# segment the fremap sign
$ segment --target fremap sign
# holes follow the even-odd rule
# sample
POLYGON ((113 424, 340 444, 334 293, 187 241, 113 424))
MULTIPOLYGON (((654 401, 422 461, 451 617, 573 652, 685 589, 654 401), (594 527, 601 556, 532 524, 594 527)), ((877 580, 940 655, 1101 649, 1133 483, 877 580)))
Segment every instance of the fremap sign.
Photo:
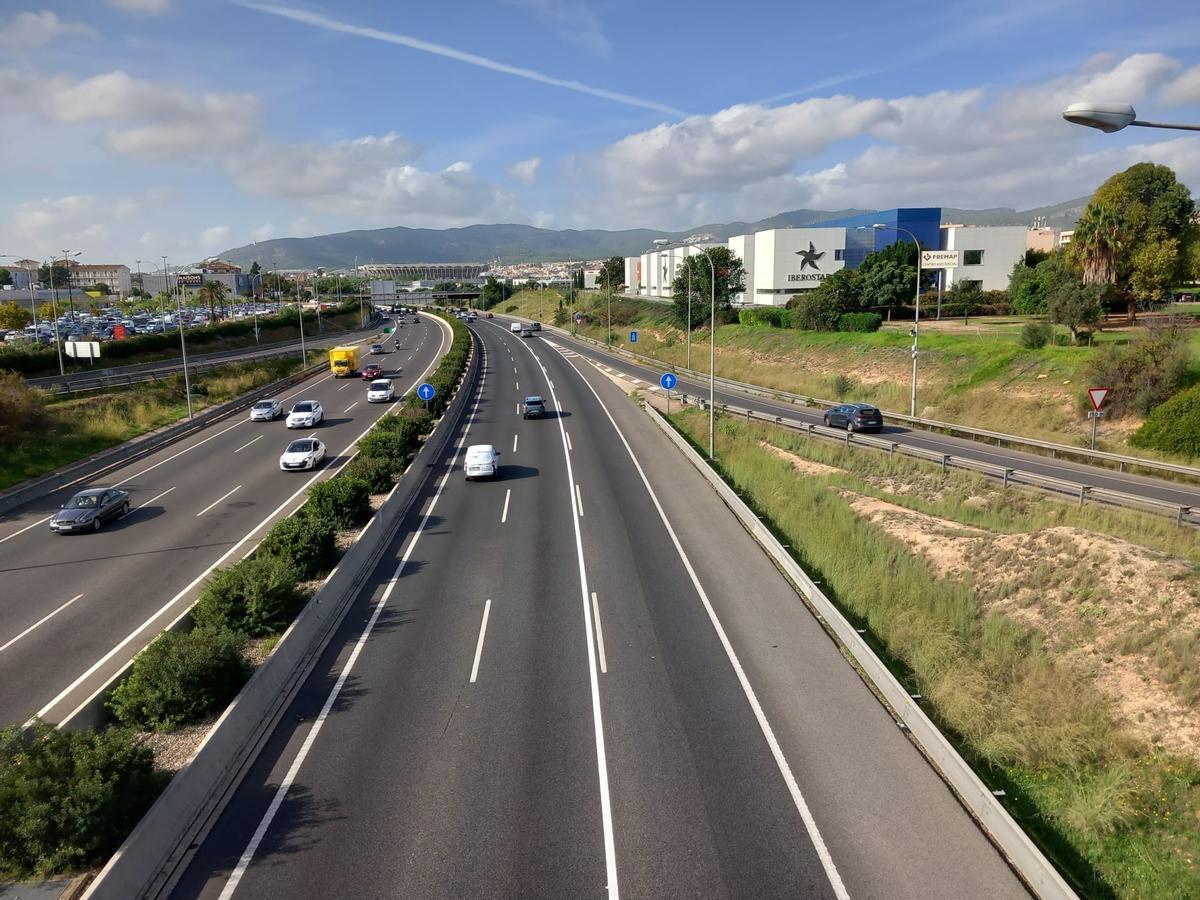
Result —
POLYGON ((923 250, 921 254, 921 268, 926 269, 947 269, 956 268, 961 265, 960 259, 961 251, 955 250, 923 250))

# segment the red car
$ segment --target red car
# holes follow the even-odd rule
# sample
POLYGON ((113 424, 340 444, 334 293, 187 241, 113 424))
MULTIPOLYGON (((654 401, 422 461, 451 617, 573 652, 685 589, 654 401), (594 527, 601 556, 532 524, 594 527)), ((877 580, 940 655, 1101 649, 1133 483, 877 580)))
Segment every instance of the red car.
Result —
POLYGON ((379 377, 382 373, 382 367, 378 364, 368 364, 362 368, 361 373, 362 380, 371 380, 379 377))
POLYGON ((494 317, 493 313, 489 312, 488 311, 485 315, 486 320, 487 319, 493 319, 494 317))

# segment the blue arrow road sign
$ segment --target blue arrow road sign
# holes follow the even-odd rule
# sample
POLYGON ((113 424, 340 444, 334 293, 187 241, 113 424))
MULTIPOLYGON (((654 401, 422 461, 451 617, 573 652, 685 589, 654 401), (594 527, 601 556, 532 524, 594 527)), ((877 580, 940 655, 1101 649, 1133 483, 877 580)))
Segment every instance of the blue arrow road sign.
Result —
POLYGON ((631 330, 630 335, 630 343, 637 343, 638 334, 637 330, 631 330))
POLYGON ((422 383, 417 389, 418 397, 424 401, 429 401, 435 396, 436 390, 430 383, 422 383))
POLYGON ((672 373, 663 373, 660 378, 660 384, 662 388, 668 391, 672 390, 677 383, 677 377, 672 373))

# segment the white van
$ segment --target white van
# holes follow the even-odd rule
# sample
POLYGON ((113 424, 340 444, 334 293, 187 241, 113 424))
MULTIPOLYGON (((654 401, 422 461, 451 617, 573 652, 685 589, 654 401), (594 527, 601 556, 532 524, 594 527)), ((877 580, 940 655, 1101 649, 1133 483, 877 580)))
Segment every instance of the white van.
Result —
POLYGON ((515 333, 520 333, 523 327, 520 322, 513 322, 510 326, 510 332, 515 333))
POLYGON ((500 454, 493 445, 482 444, 468 446, 464 459, 464 472, 467 481, 477 478, 494 478, 498 475, 500 454))

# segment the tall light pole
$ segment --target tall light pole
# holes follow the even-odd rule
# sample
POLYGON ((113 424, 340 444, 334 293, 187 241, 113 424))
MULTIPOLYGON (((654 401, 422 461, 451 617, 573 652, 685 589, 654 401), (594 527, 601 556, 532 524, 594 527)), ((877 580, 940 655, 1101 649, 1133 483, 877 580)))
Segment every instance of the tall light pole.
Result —
POLYGON ((76 314, 73 299, 73 276, 71 270, 71 265, 72 261, 80 256, 83 251, 77 251, 73 252, 65 249, 62 251, 64 266, 68 272, 68 296, 73 327, 78 324, 76 318, 76 314))
POLYGON ((1072 103, 1062 114, 1063 118, 1072 123, 1098 129, 1106 133, 1113 133, 1130 126, 1189 131, 1200 131, 1200 124, 1174 124, 1153 122, 1138 120, 1134 109, 1130 104, 1085 102, 1072 103))
POLYGON ((917 250, 917 270, 914 321, 912 332, 913 341, 911 350, 912 366, 910 408, 910 416, 916 417, 917 375, 921 285, 921 245, 919 240, 913 232, 903 227, 889 225, 882 223, 875 223, 872 227, 876 230, 891 230, 904 233, 912 239, 917 250))
POLYGON ((58 356, 60 368, 60 376, 65 376, 65 368, 63 356, 63 350, 59 327, 59 315, 57 311, 57 290, 54 284, 54 276, 53 271, 55 260, 52 258, 49 263, 48 268, 50 280, 50 288, 52 292, 52 310, 54 322, 54 328, 55 340, 58 351, 58 356))
MULTIPOLYGON (((688 286, 687 307, 686 344, 686 368, 691 370, 691 360, 692 302, 692 275, 690 265, 686 265, 686 257, 690 257, 690 251, 685 257, 685 267, 687 271, 688 286)), ((666 239, 656 239, 652 242, 661 249, 665 248, 671 243, 666 239)), ((685 243, 680 246, 691 247, 685 243)))
MULTIPOLYGON (((165 333, 166 328, 165 321, 165 309, 163 295, 165 294, 165 290, 159 293, 160 322, 165 333)), ((138 268, 139 282, 139 289, 145 294, 144 283, 140 266, 144 262, 153 264, 152 260, 143 261, 139 259, 136 262, 138 268)), ((166 274, 164 270, 164 289, 166 284, 166 274)))
MULTIPOLYGON (((185 393, 187 401, 189 419, 193 419, 193 409, 190 388, 190 377, 188 367, 185 336, 183 326, 183 313, 182 298, 180 292, 175 292, 174 296, 177 304, 177 311, 185 384, 185 393)), ((165 274, 168 270, 166 255, 162 256, 163 261, 164 281, 168 281, 168 276, 165 274)))

